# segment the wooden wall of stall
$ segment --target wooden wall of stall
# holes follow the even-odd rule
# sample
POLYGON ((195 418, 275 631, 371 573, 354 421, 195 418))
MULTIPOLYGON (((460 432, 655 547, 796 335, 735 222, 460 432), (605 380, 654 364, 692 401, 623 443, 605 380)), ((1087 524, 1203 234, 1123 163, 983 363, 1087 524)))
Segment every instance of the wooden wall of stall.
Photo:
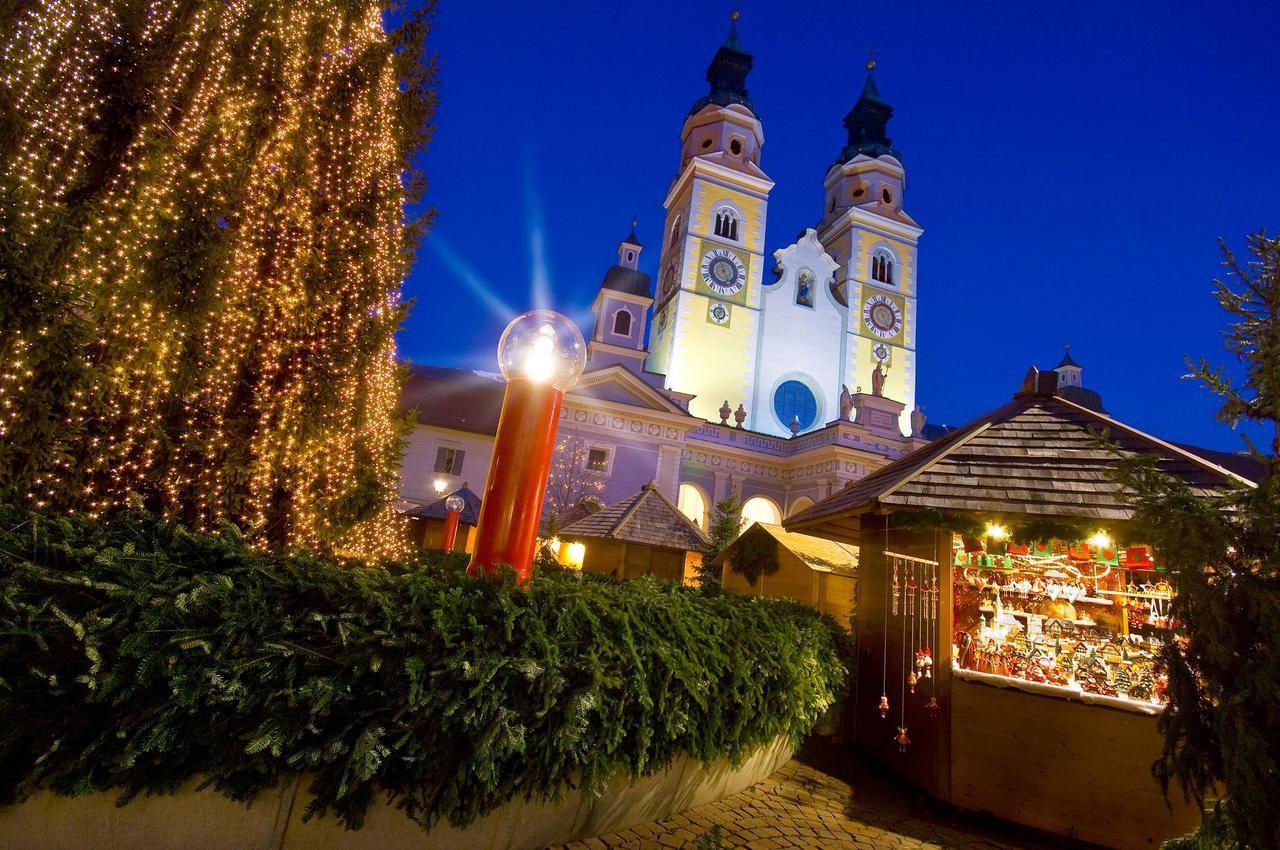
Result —
POLYGON ((1159 841, 1189 832, 1200 821, 1198 809, 1173 792, 1171 812, 1151 774, 1151 766, 1163 748, 1155 717, 968 681, 951 677, 951 802, 958 806, 1085 841, 1128 850, 1159 847, 1159 841))
MULTIPOLYGON (((950 535, 941 531, 913 532, 895 528, 888 531, 887 550, 899 554, 942 562, 939 571, 941 582, 937 646, 933 647, 934 677, 911 694, 904 686, 906 672, 903 667, 904 645, 902 619, 885 610, 890 581, 883 553, 886 547, 885 516, 866 514, 861 519, 859 577, 857 585, 858 672, 853 709, 853 737, 860 749, 940 800, 951 799, 950 685, 952 610, 950 554, 950 535), (911 742, 903 754, 894 739, 905 706, 905 725, 911 742), (883 682, 892 707, 887 718, 881 718, 878 707, 883 682), (933 687, 942 710, 938 717, 931 717, 925 709, 933 687)), ((906 646, 907 655, 913 656, 917 646, 906 646)))
POLYGON ((742 595, 792 599, 810 606, 833 617, 836 621, 847 628, 851 629, 857 578, 814 570, 784 546, 777 546, 778 569, 774 573, 758 576, 754 584, 733 569, 731 560, 724 565, 722 572, 722 586, 726 589, 742 595))

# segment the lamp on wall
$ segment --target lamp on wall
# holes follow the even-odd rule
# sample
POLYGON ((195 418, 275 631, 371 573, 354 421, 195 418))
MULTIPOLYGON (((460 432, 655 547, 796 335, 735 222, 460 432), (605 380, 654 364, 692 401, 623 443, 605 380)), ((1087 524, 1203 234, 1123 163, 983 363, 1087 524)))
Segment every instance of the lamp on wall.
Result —
POLYGON ((531 310, 509 323, 498 344, 498 364, 507 383, 477 528, 474 553, 468 569, 470 575, 494 574, 502 563, 511 566, 523 582, 531 573, 546 484, 554 450, 555 435, 564 393, 575 385, 586 363, 586 346, 580 331, 567 317, 549 310, 531 310))
POLYGON ((573 569, 578 570, 582 569, 585 557, 585 544, 581 542, 571 542, 566 548, 566 564, 573 569))
POLYGON ((440 478, 436 478, 433 485, 437 498, 442 497, 447 486, 447 480, 440 478))

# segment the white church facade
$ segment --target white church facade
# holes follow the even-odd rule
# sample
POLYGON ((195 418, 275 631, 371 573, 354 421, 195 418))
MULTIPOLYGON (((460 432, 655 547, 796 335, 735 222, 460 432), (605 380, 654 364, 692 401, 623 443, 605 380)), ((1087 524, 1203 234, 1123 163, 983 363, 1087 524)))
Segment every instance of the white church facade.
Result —
MULTIPOLYGON (((707 69, 708 93, 695 102, 681 130, 681 166, 667 194, 656 284, 638 268, 643 247, 634 231, 623 240, 595 298, 586 372, 563 404, 560 440, 581 449, 581 475, 599 480, 598 499, 607 504, 632 495, 650 480, 704 529, 710 506, 734 490, 745 503, 744 516, 774 523, 908 452, 924 441, 924 415, 916 403, 917 244, 923 229, 903 210, 904 167, 885 130, 893 110, 880 96, 870 70, 857 103, 844 119, 849 141, 826 171, 821 209, 791 244, 770 251, 766 233, 768 198, 773 184, 760 163, 765 136, 745 85, 752 62, 733 29, 707 69)), ((495 378, 461 370, 413 367, 401 402, 417 419, 402 471, 402 500, 407 507, 433 501, 436 483, 482 492, 503 387, 495 378)))

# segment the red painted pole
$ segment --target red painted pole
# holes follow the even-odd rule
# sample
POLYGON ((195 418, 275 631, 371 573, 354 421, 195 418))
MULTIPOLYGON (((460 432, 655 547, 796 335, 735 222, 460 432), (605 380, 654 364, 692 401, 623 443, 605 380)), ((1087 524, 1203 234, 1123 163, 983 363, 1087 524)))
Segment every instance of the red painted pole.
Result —
POLYGON ((477 528, 474 552, 468 570, 471 575, 492 574, 503 564, 511 565, 523 583, 530 578, 547 479, 554 451, 555 436, 564 392, 550 384, 519 375, 511 377, 507 384, 477 528))
POLYGON ((453 552, 455 546, 457 534, 459 526, 460 512, 447 509, 444 523, 442 547, 445 552, 453 552))

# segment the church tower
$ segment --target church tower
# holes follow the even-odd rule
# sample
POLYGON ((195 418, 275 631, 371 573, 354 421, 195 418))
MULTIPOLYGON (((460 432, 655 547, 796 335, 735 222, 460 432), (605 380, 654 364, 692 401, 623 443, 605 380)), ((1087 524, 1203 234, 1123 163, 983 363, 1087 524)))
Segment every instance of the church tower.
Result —
POLYGON ((825 207, 817 232, 826 250, 839 263, 832 286, 834 296, 848 309, 846 360, 843 370, 850 392, 870 392, 877 363, 881 365, 882 395, 905 405, 899 425, 904 434, 911 434, 910 413, 915 407, 917 291, 917 243, 923 229, 903 210, 905 175, 901 154, 892 146, 886 128, 894 109, 880 96, 872 71, 876 62, 868 61, 866 79, 859 98, 843 122, 848 134, 846 145, 824 178, 825 207))
POLYGON ((715 55, 705 75, 711 90, 693 104, 682 130, 679 172, 664 201, 667 214, 658 269, 658 287, 647 369, 667 375, 667 388, 695 395, 689 407, 691 414, 714 421, 723 402, 750 408, 756 368, 767 199, 773 183, 758 165, 764 134, 748 93, 745 81, 752 64, 732 24, 728 36, 715 55))
POLYGON ((636 223, 633 219, 631 231, 618 247, 618 262, 607 271, 592 307, 595 319, 588 347, 587 371, 591 371, 616 364, 622 364, 637 376, 644 376, 646 318, 653 302, 649 275, 639 271, 638 266, 642 246, 635 233, 636 223))

